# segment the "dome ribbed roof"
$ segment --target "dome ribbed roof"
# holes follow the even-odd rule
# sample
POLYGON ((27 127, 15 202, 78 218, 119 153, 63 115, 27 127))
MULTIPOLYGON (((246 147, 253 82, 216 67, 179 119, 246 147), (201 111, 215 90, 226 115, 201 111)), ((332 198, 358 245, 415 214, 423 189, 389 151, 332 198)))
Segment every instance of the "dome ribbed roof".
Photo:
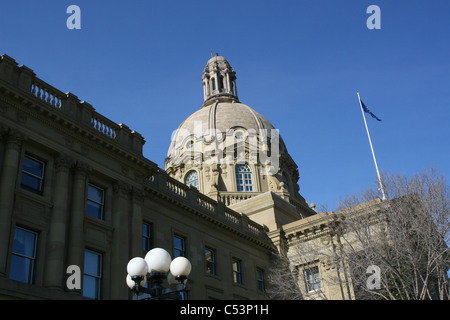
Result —
POLYGON ((269 131, 270 136, 270 129, 275 129, 271 123, 263 116, 245 104, 229 102, 217 102, 202 107, 201 109, 192 114, 181 124, 176 132, 173 136, 168 152, 167 157, 172 159, 176 154, 176 150, 182 146, 187 137, 195 135, 196 140, 201 137, 207 139, 210 133, 220 132, 225 133, 231 129, 242 128, 246 130, 252 130, 259 134, 261 129, 265 129, 269 131))

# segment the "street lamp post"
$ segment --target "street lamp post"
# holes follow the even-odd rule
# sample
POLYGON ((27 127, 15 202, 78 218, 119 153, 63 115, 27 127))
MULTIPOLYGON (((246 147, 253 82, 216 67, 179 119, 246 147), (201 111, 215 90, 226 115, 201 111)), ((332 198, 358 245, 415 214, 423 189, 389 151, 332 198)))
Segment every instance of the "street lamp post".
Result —
POLYGON ((144 293, 150 294, 149 299, 180 299, 181 293, 186 291, 186 286, 187 278, 191 271, 191 263, 184 257, 178 257, 172 260, 170 254, 165 250, 161 248, 154 248, 147 253, 145 258, 137 257, 133 258, 128 262, 127 269, 128 274, 126 280, 128 287, 137 295, 144 293), (170 288, 163 287, 163 281, 167 279, 170 288), (150 285, 147 289, 146 284, 148 280, 150 285))

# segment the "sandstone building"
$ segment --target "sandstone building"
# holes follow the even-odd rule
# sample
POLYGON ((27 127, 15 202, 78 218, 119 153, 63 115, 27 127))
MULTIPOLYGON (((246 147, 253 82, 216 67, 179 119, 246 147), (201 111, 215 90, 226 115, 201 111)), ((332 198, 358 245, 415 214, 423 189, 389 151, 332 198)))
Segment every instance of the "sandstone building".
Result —
MULTIPOLYGON (((320 216, 299 193, 298 169, 278 132, 266 118, 250 107, 239 101, 235 73, 226 59, 217 55, 207 62, 202 79, 204 104, 180 125, 170 144, 164 170, 143 156, 144 137, 124 124, 117 124, 97 112, 92 105, 69 92, 65 93, 40 79, 29 67, 21 66, 11 57, 3 54, 0 58, 0 299, 129 299, 131 294, 125 282, 127 262, 133 257, 142 256, 153 247, 164 247, 173 257, 186 256, 192 263, 187 299, 266 299, 267 273, 270 267, 270 258, 274 250, 286 254, 293 234, 320 224, 320 216), (71 289, 67 287, 68 266, 78 266, 82 274, 82 289, 71 289)), ((316 268, 306 272, 314 272, 315 281, 310 291, 325 290, 320 283, 322 266, 318 263, 316 268)), ((337 293, 333 298, 348 298, 337 293)))

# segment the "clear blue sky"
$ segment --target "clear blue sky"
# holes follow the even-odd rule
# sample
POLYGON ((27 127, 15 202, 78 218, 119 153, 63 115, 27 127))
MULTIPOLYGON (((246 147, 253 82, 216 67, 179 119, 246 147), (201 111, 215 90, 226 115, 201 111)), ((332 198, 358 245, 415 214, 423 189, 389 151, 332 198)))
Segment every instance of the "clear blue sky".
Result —
POLYGON ((308 201, 334 209, 342 197, 376 185, 376 173, 356 93, 359 91, 364 102, 383 122, 367 119, 380 170, 392 173, 412 174, 434 167, 449 179, 450 175, 449 125, 450 107, 450 1, 446 0, 369 0, 249 1, 245 0, 209 1, 192 0, 186 1, 96 1, 88 0, 30 1, 4 1, 0 7, 0 54, 7 54, 33 70, 42 79, 64 92, 69 91, 93 105, 96 110, 117 123, 124 123, 144 136, 147 142, 144 148, 145 156, 163 168, 171 134, 185 118, 200 108, 203 101, 201 78, 203 69, 212 52, 225 56, 237 73, 237 86, 240 100, 265 116, 278 129, 300 170, 300 192, 308 201), (81 8, 81 30, 68 30, 66 8, 73 3, 81 8), (366 25, 368 5, 377 4, 381 10, 381 30, 369 30, 366 25))

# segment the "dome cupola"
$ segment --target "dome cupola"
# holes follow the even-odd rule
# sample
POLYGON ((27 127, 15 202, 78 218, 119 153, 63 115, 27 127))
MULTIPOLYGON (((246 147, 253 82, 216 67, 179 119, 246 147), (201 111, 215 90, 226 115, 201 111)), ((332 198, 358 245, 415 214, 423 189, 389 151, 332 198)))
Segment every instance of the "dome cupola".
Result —
POLYGON ((238 98, 236 84, 236 74, 226 59, 216 53, 215 56, 208 60, 207 64, 203 71, 204 73, 202 77, 204 94, 204 105, 217 100, 226 100, 238 102, 238 98))

